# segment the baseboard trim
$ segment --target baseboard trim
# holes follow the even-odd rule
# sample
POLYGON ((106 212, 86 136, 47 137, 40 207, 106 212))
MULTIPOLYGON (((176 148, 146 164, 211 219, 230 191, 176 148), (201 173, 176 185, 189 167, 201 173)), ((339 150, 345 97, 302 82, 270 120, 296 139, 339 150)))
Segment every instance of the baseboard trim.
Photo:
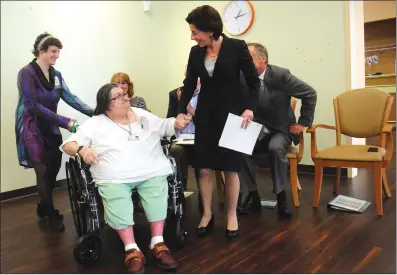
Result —
MULTIPOLYGON (((36 185, 34 186, 28 187, 14 190, 0 193, 0 201, 4 201, 21 197, 28 196, 32 195, 37 193, 37 187, 36 185)), ((66 186, 67 184, 66 178, 62 180, 58 180, 55 185, 55 188, 61 188, 66 186)))
MULTIPOLYGON (((305 173, 314 174, 314 165, 312 165, 298 164, 298 173, 305 173)), ((324 167, 323 170, 323 174, 326 175, 331 175, 336 176, 337 173, 335 172, 337 171, 336 167, 324 167)), ((347 177, 348 175, 348 169, 346 168, 341 168, 341 176, 343 177, 347 177)))
MULTIPOLYGON (((3 201, 31 195, 37 193, 37 187, 35 186, 30 186, 32 187, 28 187, 10 191, 0 193, 0 201, 3 201)), ((298 164, 298 173, 314 174, 314 166, 312 165, 298 164)), ((336 176, 336 168, 334 167, 324 167, 323 170, 323 174, 325 175, 329 175, 336 176)), ((66 186, 67 184, 66 179, 62 179, 64 180, 58 180, 56 183, 56 188, 61 188, 66 186)), ((343 177, 347 177, 347 168, 342 168, 341 171, 341 176, 343 177)))

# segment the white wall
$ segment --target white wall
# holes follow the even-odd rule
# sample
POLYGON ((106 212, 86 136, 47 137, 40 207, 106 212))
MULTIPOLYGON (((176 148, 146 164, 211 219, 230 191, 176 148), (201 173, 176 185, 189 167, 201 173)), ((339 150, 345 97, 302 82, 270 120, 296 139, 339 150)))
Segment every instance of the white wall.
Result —
MULTIPOLYGON (((166 23, 169 16, 166 2, 154 2, 151 13, 144 13, 142 1, 103 2, 105 1, 91 2, 75 1, 71 2, 57 1, 44 2, 28 1, 1 1, 1 134, 1 192, 27 187, 36 184, 33 169, 26 170, 19 166, 16 151, 14 128, 15 110, 18 98, 16 79, 18 71, 33 59, 31 52, 36 36, 44 31, 48 31, 61 40, 64 47, 55 67, 61 71, 70 89, 84 101, 94 107, 96 93, 102 85, 109 81, 114 72, 121 71, 128 72, 135 83, 136 94, 144 96, 152 110, 159 115, 164 115, 167 108, 169 85, 167 84, 169 79, 165 62, 169 44, 165 43, 168 29, 166 23)), ((58 110, 60 114, 75 118, 82 122, 88 118, 61 101, 58 110)), ((57 179, 66 178, 63 166, 57 179)), ((64 137, 70 134, 66 131, 62 131, 64 137)))
MULTIPOLYGON (((349 50, 350 62, 350 85, 349 89, 365 88, 365 64, 364 37, 364 5, 363 1, 349 1, 348 5, 349 11, 349 39, 346 44, 350 44, 349 50)), ((351 144, 360 145, 366 145, 366 138, 350 138, 349 141, 351 144)), ((348 171, 348 176, 352 178, 358 175, 358 168, 350 168, 348 171)))
MULTIPOLYGON (((346 90, 349 83, 346 62, 345 11, 346 7, 343 1, 252 1, 255 11, 255 20, 251 29, 245 34, 240 37, 248 42, 258 42, 263 44, 268 48, 270 64, 286 67, 290 69, 291 73, 305 81, 314 87, 318 94, 318 100, 314 122, 335 125, 332 98, 346 90)), ((180 77, 185 67, 190 48, 188 25, 183 21, 190 10, 200 5, 207 4, 214 6, 221 14, 228 1, 181 1, 173 11, 172 22, 173 30, 169 34, 169 38, 175 49, 169 52, 169 58, 174 61, 170 76, 175 87, 180 83, 180 77)), ((317 137, 319 150, 336 144, 335 132, 319 129, 317 137)), ((310 135, 305 134, 305 151, 301 164, 313 164, 310 155, 310 135)), ((344 142, 349 143, 348 139, 344 136, 344 142)))
MULTIPOLYGON (((189 28, 185 20, 188 12, 199 5, 210 4, 222 12, 228 1, 151 1, 151 11, 144 14, 142 1, 108 2, 65 2, 61 1, 43 2, 1 2, 1 113, 2 152, 1 157, 1 192, 7 191, 34 185, 34 171, 26 171, 18 165, 16 153, 14 129, 14 115, 17 98, 16 77, 19 69, 31 61, 33 57, 30 52, 36 36, 46 30, 60 38, 64 45, 61 55, 56 66, 62 73, 72 92, 90 104, 94 106, 96 93, 100 86, 110 80, 111 75, 117 71, 124 71, 129 73, 135 83, 137 95, 144 96, 150 109, 158 115, 164 116, 168 105, 168 91, 181 85, 190 47, 195 44, 190 40, 189 28)), ((345 39, 345 7, 342 1, 295 2, 273 1, 254 1, 255 21, 251 30, 241 37, 247 41, 264 43, 269 51, 269 63, 289 68, 293 74, 312 85, 318 91, 318 103, 316 112, 315 123, 324 123, 334 125, 332 99, 346 89, 347 80, 345 39)), ((320 130, 318 135, 319 149, 335 144, 335 134, 320 130)), ((79 114, 61 101, 58 113, 84 121, 86 116, 79 114)), ((306 134, 305 152, 302 164, 311 164, 310 153, 310 137, 306 134)), ((63 168, 58 178, 64 178, 63 168)), ((64 138, 69 134, 63 131, 64 138)))

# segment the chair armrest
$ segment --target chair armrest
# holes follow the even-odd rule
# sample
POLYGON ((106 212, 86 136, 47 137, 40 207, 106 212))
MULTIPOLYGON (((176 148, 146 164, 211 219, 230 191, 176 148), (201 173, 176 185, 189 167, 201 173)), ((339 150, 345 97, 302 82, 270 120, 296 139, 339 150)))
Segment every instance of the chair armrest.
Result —
POLYGON ((391 135, 392 130, 397 126, 394 124, 386 124, 383 128, 381 132, 382 133, 390 133, 391 135))
POLYGON ((318 128, 322 128, 327 129, 336 130, 336 127, 334 126, 323 124, 313 124, 312 127, 308 128, 306 131, 306 132, 311 134, 311 157, 314 162, 314 160, 318 150, 317 148, 316 135, 316 129, 318 128))
POLYGON ((307 128, 306 132, 309 133, 314 133, 317 128, 322 128, 327 129, 336 130, 336 127, 334 126, 323 124, 313 124, 312 127, 307 128))
POLYGON ((297 163, 301 163, 300 162, 303 156, 304 152, 304 134, 302 131, 299 136, 299 151, 297 157, 297 163))
POLYGON ((382 146, 385 150, 386 148, 386 154, 384 157, 383 163, 383 167, 387 167, 391 160, 393 155, 393 140, 392 131, 395 127, 395 125, 393 124, 386 124, 383 128, 381 132, 381 136, 386 135, 386 141, 384 141, 383 137, 381 137, 382 141, 381 144, 382 142, 381 148, 382 146))

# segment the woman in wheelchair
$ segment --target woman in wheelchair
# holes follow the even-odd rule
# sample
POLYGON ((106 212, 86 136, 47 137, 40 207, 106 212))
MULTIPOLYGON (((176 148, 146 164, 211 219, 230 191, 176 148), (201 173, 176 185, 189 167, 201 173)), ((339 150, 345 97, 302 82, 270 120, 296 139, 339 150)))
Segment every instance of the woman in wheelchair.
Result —
POLYGON ((142 109, 130 107, 127 95, 115 83, 109 83, 100 88, 97 94, 97 104, 94 117, 89 119, 60 146, 61 150, 71 156, 79 154, 86 164, 91 165, 90 170, 93 180, 98 187, 99 193, 102 198, 105 211, 105 220, 112 228, 116 230, 125 247, 126 255, 125 262, 129 273, 139 273, 144 271, 145 258, 135 242, 133 228, 133 203, 131 199, 132 189, 137 189, 147 218, 150 224, 152 239, 149 247, 151 251, 150 255, 161 269, 173 269, 177 267, 177 263, 171 255, 163 239, 164 222, 167 215, 167 204, 168 188, 167 177, 172 171, 170 163, 164 154, 160 142, 161 137, 175 135, 178 130, 184 129, 189 122, 191 118, 182 114, 175 118, 162 119, 142 109))

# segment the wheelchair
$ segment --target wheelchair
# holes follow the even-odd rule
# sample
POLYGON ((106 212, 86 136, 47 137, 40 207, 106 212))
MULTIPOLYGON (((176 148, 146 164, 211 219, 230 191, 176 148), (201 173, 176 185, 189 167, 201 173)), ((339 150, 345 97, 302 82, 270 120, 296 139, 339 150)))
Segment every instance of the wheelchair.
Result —
MULTIPOLYGON (((103 217, 104 212, 102 203, 97 187, 94 182, 89 171, 89 166, 77 155, 74 157, 70 157, 66 164, 67 185, 75 230, 78 237, 73 250, 73 254, 76 261, 85 266, 90 267, 96 266, 101 257, 102 251, 102 246, 101 233, 106 225, 103 217)), ((169 151, 170 141, 162 138, 161 143, 164 153, 170 161, 174 172, 167 177, 168 185, 168 200, 167 217, 165 223, 165 229, 174 240, 178 248, 183 248, 187 234, 184 222, 184 213, 185 201, 183 183, 178 179, 176 163, 174 158, 170 156, 169 151)), ((138 192, 133 190, 132 197, 134 208, 134 213, 144 213, 141 203, 138 192)))

